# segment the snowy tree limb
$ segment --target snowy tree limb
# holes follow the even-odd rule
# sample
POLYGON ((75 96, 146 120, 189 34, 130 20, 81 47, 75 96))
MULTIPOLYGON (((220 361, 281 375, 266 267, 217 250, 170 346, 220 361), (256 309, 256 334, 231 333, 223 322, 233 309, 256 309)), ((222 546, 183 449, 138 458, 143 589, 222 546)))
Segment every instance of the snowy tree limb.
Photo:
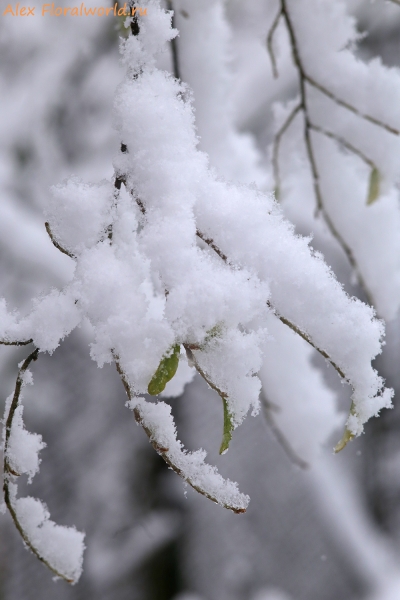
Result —
MULTIPOLYGON (((136 403, 136 398, 128 379, 120 364, 118 355, 113 351, 113 355, 116 367, 122 381, 137 423, 142 427, 149 439, 153 447, 156 451, 170 467, 176 473, 187 483, 199 493, 214 502, 238 514, 245 512, 248 503, 248 499, 237 491, 235 487, 232 496, 230 500, 222 500, 220 494, 211 492, 212 485, 208 484, 208 473, 211 468, 202 461, 196 465, 196 470, 192 476, 182 465, 177 462, 181 460, 184 463, 194 455, 182 451, 180 445, 178 450, 166 445, 164 437, 160 436, 157 426, 152 426, 151 421, 147 419, 140 405, 136 403), (199 475, 199 469, 205 471, 205 476, 199 475), (203 481, 203 486, 198 482, 203 481)), ((232 487, 232 483, 229 480, 222 485, 232 487)), ((211 473, 215 478, 217 472, 213 470, 211 473)), ((175 440, 171 440, 173 445, 177 444, 175 440)), ((142 402, 147 404, 142 398, 142 402)), ((219 475, 216 476, 220 479, 219 475)))
POLYGON ((9 463, 8 453, 8 449, 13 422, 20 399, 22 388, 24 384, 24 377, 31 363, 37 360, 39 354, 39 350, 37 347, 24 361, 19 370, 17 378, 13 398, 9 410, 5 425, 4 460, 3 464, 4 474, 3 490, 4 496, 4 501, 8 509, 15 526, 22 538, 25 544, 31 551, 53 574, 69 583, 75 583, 76 579, 62 572, 47 558, 43 554, 37 547, 26 529, 19 516, 16 505, 15 490, 10 490, 10 478, 19 476, 21 474, 12 469, 9 463))

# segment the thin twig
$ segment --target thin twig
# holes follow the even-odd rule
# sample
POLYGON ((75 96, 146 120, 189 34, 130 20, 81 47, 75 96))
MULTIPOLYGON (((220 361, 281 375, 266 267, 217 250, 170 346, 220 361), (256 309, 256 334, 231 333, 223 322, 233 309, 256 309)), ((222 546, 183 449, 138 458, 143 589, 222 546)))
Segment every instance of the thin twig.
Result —
POLYGON ((198 229, 196 229, 196 234, 200 239, 214 250, 220 257, 223 261, 227 263, 228 259, 226 255, 222 252, 214 242, 214 240, 210 238, 207 238, 205 234, 203 233, 198 229))
MULTIPOLYGON (((180 73, 179 63, 178 46, 177 39, 176 37, 171 40, 171 49, 173 68, 174 77, 179 80, 181 78, 180 73)), ((171 0, 167 0, 167 10, 172 11, 171 26, 173 28, 175 28, 175 11, 173 7, 173 4, 171 0)))
MULTIPOLYGON (((154 436, 154 432, 148 428, 145 424, 139 408, 137 406, 133 408, 134 417, 136 421, 143 429, 147 435, 151 444, 156 451, 170 467, 177 474, 194 489, 199 493, 214 502, 238 514, 246 512, 244 508, 235 507, 226 503, 221 503, 218 499, 201 488, 193 482, 191 478, 186 475, 173 461, 169 453, 169 448, 164 447, 158 443, 154 436)), ((118 355, 113 350, 112 352, 117 370, 120 376, 129 400, 133 400, 135 395, 133 392, 128 380, 120 364, 118 355)))
POLYGON ((50 226, 48 222, 45 222, 45 227, 48 234, 53 244, 59 251, 73 259, 76 259, 75 255, 61 246, 57 240, 55 238, 51 230, 50 226))
POLYGON ((217 392, 220 397, 224 400, 228 398, 228 394, 220 390, 211 380, 199 365, 192 351, 192 347, 188 344, 183 344, 189 361, 193 364, 196 369, 201 376, 212 389, 217 392))
POLYGON ((337 104, 344 107, 351 112, 364 119, 376 125, 397 136, 400 135, 400 131, 394 127, 390 126, 376 118, 372 116, 362 112, 355 107, 351 104, 343 100, 337 96, 310 76, 303 71, 303 75, 306 81, 312 86, 317 89, 332 100, 337 104))
POLYGON ((279 194, 281 186, 280 176, 279 161, 279 152, 281 140, 283 136, 299 111, 302 110, 302 105, 300 102, 289 114, 280 128, 274 137, 272 159, 274 176, 275 186, 275 193, 277 197, 276 199, 279 200, 279 194))
POLYGON ((351 152, 356 155, 360 158, 369 166, 373 169, 377 169, 375 163, 365 155, 365 154, 342 137, 330 131, 323 128, 312 123, 309 123, 309 128, 327 137, 336 141, 342 145, 351 152))
MULTIPOLYGON (((348 383, 348 380, 344 373, 340 368, 331 358, 326 352, 314 344, 314 343, 310 337, 287 319, 278 313, 278 312, 272 305, 268 300, 267 305, 274 313, 277 318, 284 324, 293 330, 297 334, 301 337, 306 341, 326 359, 327 359, 334 368, 338 373, 342 379, 348 383)), ((228 260, 225 255, 216 245, 214 241, 212 241, 212 245, 210 242, 209 244, 213 249, 219 256, 224 256, 226 261, 228 260)), ((205 243, 209 243, 205 237, 200 237, 205 243)), ((189 345, 186 346, 190 350, 194 348, 189 345)))
POLYGON ((25 531, 19 520, 15 509, 13 505, 9 488, 9 477, 18 475, 10 466, 8 462, 7 453, 8 447, 14 415, 19 403, 20 396, 23 385, 23 377, 31 363, 37 360, 39 352, 38 347, 26 359, 19 370, 16 382, 14 394, 6 422, 4 450, 4 463, 3 461, 4 477, 3 489, 4 495, 4 500, 14 523, 25 544, 39 560, 57 576, 72 584, 74 580, 67 577, 55 568, 45 559, 34 545, 25 531))
POLYGON ((267 39, 267 49, 270 57, 272 68, 274 79, 278 78, 279 74, 278 70, 275 56, 273 48, 273 37, 279 23, 280 19, 282 15, 282 7, 277 14, 273 22, 268 34, 267 39))
POLYGON ((23 377, 29 366, 31 362, 36 361, 39 353, 39 349, 37 347, 27 358, 23 363, 19 370, 16 382, 13 399, 10 408, 6 422, 6 429, 4 449, 4 473, 8 472, 7 450, 15 411, 18 406, 21 392, 23 385, 23 377))
POLYGON ((277 424, 272 413, 273 407, 266 397, 263 390, 261 393, 261 400, 263 408, 263 412, 266 421, 277 441, 282 448, 289 459, 292 463, 304 470, 308 470, 310 465, 297 454, 277 424))
POLYGON ((23 346, 28 345, 33 342, 33 339, 28 339, 30 340, 20 341, 12 341, 0 340, 0 345, 13 346, 23 346))
POLYGON ((267 305, 268 304, 273 311, 276 317, 284 324, 294 331, 298 335, 306 341, 326 359, 334 368, 342 379, 347 383, 349 383, 348 379, 342 370, 331 358, 324 350, 315 345, 311 338, 305 333, 295 325, 287 319, 279 314, 271 305, 268 301, 267 305))

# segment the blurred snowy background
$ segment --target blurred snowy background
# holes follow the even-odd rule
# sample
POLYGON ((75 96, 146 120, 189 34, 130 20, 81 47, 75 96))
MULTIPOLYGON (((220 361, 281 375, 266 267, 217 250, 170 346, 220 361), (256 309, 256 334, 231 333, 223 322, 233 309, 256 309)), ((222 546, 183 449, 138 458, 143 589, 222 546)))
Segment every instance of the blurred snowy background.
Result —
MULTIPOLYGON (((44 498, 56 522, 87 531, 84 574, 75 588, 57 581, 25 550, 8 514, 0 518, 0 600, 252 600, 394 600, 400 598, 400 416, 397 408, 368 423, 365 434, 338 456, 331 455, 338 431, 316 456, 307 457, 307 448, 293 437, 297 453, 311 463, 304 471, 288 455, 264 415, 249 419, 236 431, 229 454, 217 456, 222 426, 220 399, 197 377, 181 397, 170 399, 181 439, 189 449, 204 447, 213 463, 252 497, 246 515, 233 515, 186 488, 158 457, 124 405, 126 396, 116 371, 110 365, 99 370, 89 357, 87 332, 82 328, 33 368, 35 386, 25 393, 26 427, 41 434, 48 446, 42 453, 41 472, 26 492, 44 498)), ((45 232, 43 213, 51 187, 72 173, 92 182, 113 176, 112 157, 119 151, 111 117, 114 92, 123 75, 118 56, 118 32, 113 18, 0 18, 0 294, 12 305, 26 311, 32 297, 64 283, 72 275, 72 260, 56 251, 45 232)), ((182 34, 177 42, 181 78, 193 87, 201 146, 219 174, 271 188, 271 162, 268 148, 273 136, 273 102, 290 100, 296 92, 296 73, 289 69, 274 81, 265 41, 278 6, 270 0, 229 0, 225 3, 226 33, 230 39, 230 78, 223 82, 228 87, 229 109, 223 104, 226 91, 218 89, 221 73, 207 69, 207 56, 193 56, 193 36, 208 40, 208 4, 204 2, 204 29, 191 30, 187 11, 182 8, 175 21, 182 34), (228 110, 234 131, 246 133, 236 156, 239 137, 228 139, 225 114, 228 110), (240 157, 244 151, 259 161, 252 171, 240 157)), ((368 33, 360 41, 356 54, 365 61, 379 55, 387 66, 400 66, 400 6, 379 0, 347 0, 348 8, 358 19, 358 31, 368 33)), ((400 328, 396 318, 387 325, 387 345, 377 363, 389 386, 400 389, 400 328)), ((348 292, 363 299, 341 249, 317 234, 312 245, 323 253, 348 292)), ((318 369, 321 392, 345 411, 349 395, 321 358, 311 354, 311 364, 318 369)), ((0 395, 2 404, 13 388, 18 362, 27 355, 24 349, 0 347, 0 395)), ((277 373, 307 398, 307 380, 292 366, 289 352, 286 371, 277 373)), ((311 234, 301 215, 288 206, 288 215, 302 234, 311 234)), ((173 71, 172 54, 165 54, 159 66, 173 71)), ((313 432, 299 418, 300 440, 313 432)), ((282 38, 277 39, 277 55, 286 61, 282 38)))

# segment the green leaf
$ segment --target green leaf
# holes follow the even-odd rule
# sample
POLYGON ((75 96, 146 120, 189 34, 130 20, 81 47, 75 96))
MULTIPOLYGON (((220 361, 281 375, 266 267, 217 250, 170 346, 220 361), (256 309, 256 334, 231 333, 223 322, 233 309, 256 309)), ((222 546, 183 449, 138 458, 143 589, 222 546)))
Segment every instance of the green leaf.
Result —
POLYGON ((179 363, 180 345, 176 343, 162 359, 148 386, 148 393, 151 395, 158 395, 164 390, 167 383, 173 378, 176 373, 179 363))
POLYGON ((221 446, 219 452, 220 454, 224 454, 228 450, 230 442, 231 441, 234 428, 228 406, 227 398, 222 398, 223 402, 224 425, 223 426, 223 436, 221 446))
POLYGON ((368 194, 367 205, 373 204, 379 197, 380 193, 380 189, 381 177, 380 173, 376 167, 373 167, 370 174, 369 185, 369 190, 368 194))

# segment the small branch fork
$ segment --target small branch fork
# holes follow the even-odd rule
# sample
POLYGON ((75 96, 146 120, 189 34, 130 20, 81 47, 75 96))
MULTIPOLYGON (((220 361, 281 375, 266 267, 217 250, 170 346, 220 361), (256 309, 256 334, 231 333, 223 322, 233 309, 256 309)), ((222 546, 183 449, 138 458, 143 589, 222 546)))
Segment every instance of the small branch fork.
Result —
MULTIPOLYGON (((272 157, 276 197, 279 199, 281 185, 279 163, 279 152, 282 139, 299 112, 303 112, 304 124, 304 139, 312 176, 314 189, 317 205, 317 214, 321 213, 328 228, 333 236, 342 248, 360 283, 370 304, 374 304, 373 297, 364 280, 352 251, 335 226, 325 206, 320 181, 320 177, 311 135, 312 130, 336 141, 365 162, 372 170, 377 168, 373 161, 360 150, 343 138, 313 123, 310 116, 307 94, 307 84, 320 92, 337 104, 363 119, 377 126, 394 135, 400 136, 400 131, 384 122, 366 113, 362 112, 350 103, 335 94, 308 74, 300 55, 299 45, 296 36, 295 27, 291 18, 287 0, 280 0, 280 7, 267 36, 267 47, 271 60, 274 77, 278 76, 275 56, 273 50, 273 37, 280 20, 284 19, 288 32, 294 61, 299 77, 300 101, 289 114, 275 136, 273 144, 272 157)), ((390 0, 396 4, 400 4, 400 0, 390 0)))

